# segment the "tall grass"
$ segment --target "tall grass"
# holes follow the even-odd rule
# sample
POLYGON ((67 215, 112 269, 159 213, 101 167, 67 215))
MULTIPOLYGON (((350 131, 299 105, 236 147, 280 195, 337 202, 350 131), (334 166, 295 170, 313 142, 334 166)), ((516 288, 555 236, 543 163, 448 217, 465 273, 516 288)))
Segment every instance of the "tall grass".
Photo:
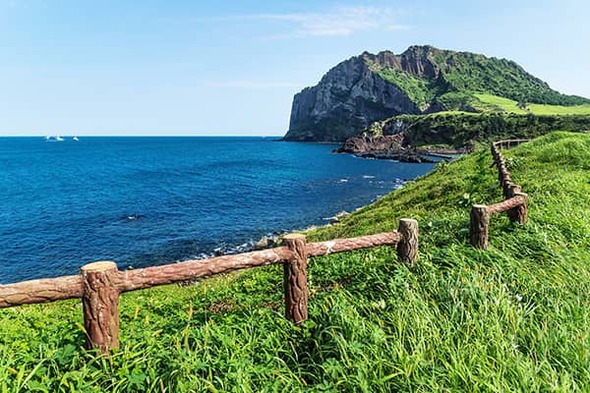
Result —
POLYGON ((387 247, 313 259, 309 265, 310 320, 297 329, 283 318, 281 266, 267 267, 211 279, 186 287, 171 286, 126 294, 121 297, 121 348, 108 358, 79 348, 84 336, 79 302, 73 301, 0 310, 0 392, 32 391, 97 392, 101 391, 210 392, 307 391, 319 392, 466 391, 528 392, 541 391, 586 391, 590 383, 590 203, 590 135, 554 133, 505 152, 514 179, 530 196, 529 221, 524 227, 512 224, 503 216, 493 216, 490 231, 490 249, 482 252, 468 246, 468 213, 472 203, 495 203, 502 198, 488 150, 482 150, 449 164, 441 164, 430 174, 347 217, 342 223, 308 233, 311 240, 372 233, 394 229, 399 217, 417 218, 421 224, 420 266, 413 271, 394 262, 396 253, 387 247))

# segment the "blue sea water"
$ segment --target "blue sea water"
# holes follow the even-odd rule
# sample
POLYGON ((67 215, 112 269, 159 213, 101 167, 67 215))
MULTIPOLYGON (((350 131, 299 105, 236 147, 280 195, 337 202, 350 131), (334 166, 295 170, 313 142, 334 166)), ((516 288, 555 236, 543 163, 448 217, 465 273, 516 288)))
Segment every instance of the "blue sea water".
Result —
POLYGON ((326 218, 344 210, 351 211, 400 186, 403 181, 427 173, 433 164, 408 164, 389 161, 369 160, 331 153, 332 145, 275 142, 272 138, 242 137, 87 137, 80 140, 48 143, 41 138, 0 138, 0 284, 38 278, 77 274, 81 265, 98 260, 115 260, 121 269, 162 264, 209 255, 216 250, 229 251, 270 233, 326 224, 326 218))

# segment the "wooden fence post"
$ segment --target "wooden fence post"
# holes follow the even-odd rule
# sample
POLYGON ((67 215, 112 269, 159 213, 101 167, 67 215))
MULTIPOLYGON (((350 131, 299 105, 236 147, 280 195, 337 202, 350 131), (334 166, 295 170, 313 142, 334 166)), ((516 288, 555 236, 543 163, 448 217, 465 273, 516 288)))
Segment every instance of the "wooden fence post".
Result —
POLYGON ((515 221, 522 225, 524 225, 526 221, 527 216, 528 204, 528 194, 518 191, 514 191, 514 196, 521 196, 523 199, 523 204, 515 208, 508 212, 510 220, 513 222, 515 221))
POLYGON ((526 220, 527 210, 527 194, 521 192, 521 187, 518 185, 511 184, 505 187, 505 196, 507 200, 515 196, 523 196, 525 204, 509 210, 507 212, 508 217, 511 222, 519 222, 520 224, 524 224, 526 220))
POLYGON ((398 231, 401 236, 400 240, 397 245, 397 254, 400 261, 414 267, 418 259, 418 248, 419 244, 418 237, 419 230, 417 220, 404 218, 399 220, 398 231))
POLYGON ((470 215, 470 240, 472 245, 477 248, 482 249, 486 249, 488 244, 488 230, 490 217, 486 205, 473 205, 470 215))
POLYGON ((85 265, 81 269, 81 274, 83 278, 84 293, 82 299, 83 304, 84 322, 87 337, 86 346, 89 349, 98 347, 103 353, 108 353, 110 349, 118 347, 119 342, 118 337, 119 323, 118 302, 119 293, 115 285, 115 279, 117 275, 117 267, 115 263, 110 261, 99 261, 85 265))
POLYGON ((515 195, 514 194, 515 184, 514 184, 511 179, 510 181, 504 183, 502 187, 503 194, 506 200, 507 199, 508 199, 515 195))
POLYGON ((293 252, 293 259, 289 260, 284 263, 284 280, 285 310, 286 318, 290 320, 297 325, 308 319, 308 300, 307 277, 307 257, 306 236, 299 234, 289 234, 284 236, 283 243, 293 252))

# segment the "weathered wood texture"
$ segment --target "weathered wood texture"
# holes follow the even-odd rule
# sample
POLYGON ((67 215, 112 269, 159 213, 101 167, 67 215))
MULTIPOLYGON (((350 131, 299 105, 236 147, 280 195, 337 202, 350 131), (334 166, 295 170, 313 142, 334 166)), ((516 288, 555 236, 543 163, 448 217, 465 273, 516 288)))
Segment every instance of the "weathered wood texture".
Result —
POLYGON ((528 208, 528 194, 520 192, 515 192, 515 198, 522 198, 522 203, 517 206, 509 211, 509 217, 511 221, 516 222, 522 225, 526 223, 528 208))
POLYGON ((402 262, 412 266, 415 265, 418 259, 418 237, 419 233, 418 222, 415 220, 406 218, 399 221, 398 231, 400 235, 400 239, 397 245, 397 251, 398 259, 402 262))
POLYGON ((81 298, 83 293, 83 284, 81 276, 66 276, 48 279, 42 279, 25 281, 13 284, 0 285, 0 308, 4 308, 14 306, 26 304, 42 303, 73 298, 81 298))
POLYGON ((386 245, 394 245, 398 243, 400 239, 400 234, 397 232, 390 232, 345 239, 336 239, 329 241, 310 243, 307 244, 307 248, 308 256, 318 256, 341 252, 386 245))
POLYGON ((487 210, 489 215, 501 213, 506 212, 517 207, 521 206, 525 204, 525 199, 522 195, 518 195, 511 198, 495 204, 487 206, 487 210))
MULTIPOLYGON (((292 259, 292 251, 285 247, 279 247, 271 249, 218 257, 202 260, 191 260, 179 263, 118 272, 113 280, 120 293, 167 284, 202 278, 234 270, 279 263, 283 263, 292 259)), ((73 298, 82 298, 84 291, 83 280, 81 276, 67 276, 56 278, 26 281, 12 284, 0 285, 0 308, 4 308, 23 304, 48 302, 73 298)), ((400 234, 395 232, 377 234, 346 239, 336 239, 329 241, 312 243, 306 245, 308 256, 317 256, 377 246, 397 244, 400 239, 400 234)))
POLYGON ((502 188, 503 188, 503 194, 506 199, 512 198, 517 194, 515 193, 521 192, 521 186, 515 184, 511 181, 507 182, 505 182, 502 188))
POLYGON ((305 236, 300 234, 291 234, 284 237, 284 246, 266 250, 212 258, 205 260, 194 260, 173 264, 119 272, 114 262, 108 261, 95 262, 82 267, 80 275, 30 281, 0 286, 0 308, 30 303, 41 303, 72 298, 82 298, 87 349, 96 348, 107 355, 111 349, 118 347, 119 343, 118 333, 119 327, 118 301, 120 293, 162 285, 205 277, 240 269, 279 263, 284 265, 285 316, 297 325, 308 319, 307 256, 316 256, 377 246, 397 244, 398 260, 411 265, 416 264, 418 257, 418 224, 416 220, 402 219, 399 223, 398 232, 384 233, 347 239, 343 239, 307 244, 305 236))
POLYGON ((490 217, 487 206, 483 205, 473 205, 470 215, 470 240, 472 245, 476 248, 482 249, 486 249, 488 245, 488 237, 489 219, 490 217))
POLYGON ((286 247, 279 247, 271 249, 234 255, 230 255, 201 260, 192 260, 179 263, 151 267, 120 272, 117 285, 121 292, 125 292, 173 283, 187 281, 210 276, 235 270, 267 265, 271 264, 282 263, 292 258, 292 252, 286 247))
POLYGON ((98 348, 104 353, 108 353, 110 349, 118 347, 119 342, 118 338, 119 324, 118 301, 119 293, 116 287, 116 283, 118 271, 115 263, 108 261, 100 261, 86 265, 81 268, 81 274, 83 278, 84 293, 82 298, 83 306, 84 322, 87 338, 86 347, 89 349, 98 348))
POLYGON ((508 171, 506 162, 500 151, 501 148, 507 148, 522 142, 527 142, 529 139, 515 139, 492 142, 490 147, 493 160, 491 167, 496 166, 498 170, 498 178, 505 200, 501 202, 488 206, 484 205, 473 205, 470 215, 470 240, 472 245, 477 248, 486 249, 488 245, 489 227, 490 215, 499 213, 506 212, 510 220, 522 224, 526 223, 527 211, 527 195, 523 193, 521 186, 514 184, 509 171, 508 171))
POLYGON ((513 183, 511 176, 507 168, 505 160, 500 151, 500 148, 507 148, 517 144, 530 141, 527 139, 514 139, 510 140, 504 140, 491 143, 491 150, 494 162, 498 169, 500 184, 503 190, 505 201, 495 205, 489 206, 490 214, 506 211, 509 218, 512 222, 517 222, 521 224, 526 223, 528 198, 526 194, 522 193, 522 187, 513 183), (503 210, 505 202, 514 203, 514 197, 520 197, 520 202, 506 210, 503 210))
POLYGON ((308 300, 307 277, 307 263, 308 253, 306 245, 306 236, 299 234, 290 234, 283 237, 284 243, 293 254, 292 259, 283 264, 284 270, 284 280, 285 312, 286 318, 297 325, 308 319, 308 300))

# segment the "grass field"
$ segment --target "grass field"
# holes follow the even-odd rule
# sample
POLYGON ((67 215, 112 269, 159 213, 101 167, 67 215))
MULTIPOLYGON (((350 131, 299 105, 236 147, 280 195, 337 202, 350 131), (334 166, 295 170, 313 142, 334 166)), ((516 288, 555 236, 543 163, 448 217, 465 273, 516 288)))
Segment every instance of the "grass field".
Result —
POLYGON ((366 234, 395 229, 399 217, 418 218, 421 228, 420 266, 414 271, 393 262, 396 253, 388 247, 312 259, 309 266, 310 320, 298 329, 282 318, 282 267, 272 266, 219 277, 186 287, 172 286, 125 294, 121 298, 121 348, 108 359, 80 349, 84 337, 79 300, 0 310, 0 392, 36 391, 41 392, 227 392, 373 392, 488 391, 492 392, 587 391, 590 384, 590 208, 590 135, 555 132, 505 152, 513 178, 529 195, 529 221, 523 227, 509 223, 505 216, 492 217, 489 250, 475 250, 468 245, 469 210, 472 203, 495 203, 502 197, 487 148, 448 164, 439 164, 433 172, 347 217, 342 223, 309 232, 311 240, 366 234))
POLYGON ((475 94, 476 98, 483 104, 481 109, 500 108, 508 112, 521 114, 532 113, 538 115, 586 115, 590 114, 590 105, 563 106, 538 104, 526 104, 526 110, 519 108, 517 102, 509 99, 488 94, 475 94))

